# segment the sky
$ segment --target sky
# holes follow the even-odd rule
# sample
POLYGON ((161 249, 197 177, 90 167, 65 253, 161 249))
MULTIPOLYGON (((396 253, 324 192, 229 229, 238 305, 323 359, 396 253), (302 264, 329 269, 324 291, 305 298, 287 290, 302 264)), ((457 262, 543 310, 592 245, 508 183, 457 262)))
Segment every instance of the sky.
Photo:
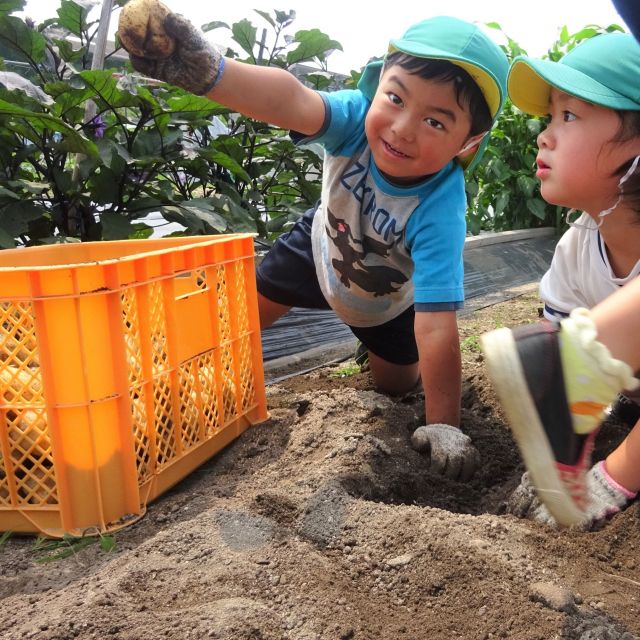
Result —
MULTIPOLYGON (((331 71, 347 73, 352 69, 360 69, 371 57, 382 55, 386 50, 389 39, 400 37, 411 24, 434 15, 449 15, 477 23, 497 22, 507 34, 531 55, 542 56, 556 39, 560 29, 565 24, 572 34, 588 24, 608 25, 614 23, 625 26, 610 0, 539 0, 534 3, 514 2, 510 0, 449 0, 437 2, 407 2, 397 5, 391 2, 365 2, 353 0, 275 0, 233 0, 225 3, 202 0, 162 0, 174 11, 181 13, 198 25, 220 20, 229 24, 247 18, 259 29, 269 26, 253 9, 269 12, 296 10, 296 19, 287 34, 299 30, 317 28, 342 45, 344 52, 337 51, 331 54, 327 64, 331 71), (390 9, 395 6, 402 7, 399 12, 390 9)), ((57 0, 27 0, 24 14, 38 21, 51 17, 58 6, 57 0)), ((231 42, 223 28, 209 33, 209 39, 219 45, 228 46, 231 42)), ((494 30, 486 31, 498 44, 502 42, 500 34, 494 30)), ((109 32, 114 33, 117 27, 117 14, 113 14, 109 32)), ((101 0, 96 0, 97 6, 94 10, 96 18, 100 15, 101 0)))

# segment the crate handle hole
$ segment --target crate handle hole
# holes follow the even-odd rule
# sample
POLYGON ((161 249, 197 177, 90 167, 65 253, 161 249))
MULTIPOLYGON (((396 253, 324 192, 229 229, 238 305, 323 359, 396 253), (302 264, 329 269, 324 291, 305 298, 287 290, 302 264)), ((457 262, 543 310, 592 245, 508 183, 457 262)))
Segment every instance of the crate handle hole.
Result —
POLYGON ((209 290, 206 271, 203 269, 185 272, 177 276, 177 291, 176 300, 183 299, 209 290))

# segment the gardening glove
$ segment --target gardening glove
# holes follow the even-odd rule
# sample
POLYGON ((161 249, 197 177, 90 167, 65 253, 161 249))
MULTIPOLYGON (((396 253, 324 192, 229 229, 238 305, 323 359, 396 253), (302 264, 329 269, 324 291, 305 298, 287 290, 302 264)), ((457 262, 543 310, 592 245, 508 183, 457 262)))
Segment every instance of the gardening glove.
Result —
MULTIPOLYGON (((586 516, 579 528, 587 530, 609 519, 623 509, 637 494, 628 490, 613 480, 606 470, 604 461, 600 461, 591 468, 587 474, 588 506, 586 510, 586 516)), ((557 526, 556 522, 542 502, 538 498, 534 488, 529 479, 529 474, 525 472, 519 485, 507 501, 507 511, 517 516, 527 518, 543 524, 557 526)))
POLYGON ((209 92, 220 78, 224 67, 224 58, 204 37, 202 32, 181 15, 169 13, 165 19, 164 26, 165 32, 177 42, 174 52, 168 58, 152 59, 129 54, 133 68, 144 75, 161 80, 182 88, 197 95, 203 95, 209 92))
POLYGON ((418 452, 425 453, 429 461, 429 469, 452 480, 466 481, 474 474, 479 462, 479 453, 467 435, 463 434, 459 428, 444 424, 431 424, 426 426, 422 426, 415 430, 411 438, 412 447, 418 452))

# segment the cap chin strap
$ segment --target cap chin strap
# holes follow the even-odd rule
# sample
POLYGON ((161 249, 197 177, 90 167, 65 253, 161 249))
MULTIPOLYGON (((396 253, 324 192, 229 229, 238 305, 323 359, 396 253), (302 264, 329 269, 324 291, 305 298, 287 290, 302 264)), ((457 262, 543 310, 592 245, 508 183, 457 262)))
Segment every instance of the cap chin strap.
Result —
MULTIPOLYGON (((618 183, 618 196, 616 202, 610 207, 598 213, 599 220, 596 228, 599 228, 604 222, 604 217, 610 214, 615 210, 622 200, 624 195, 624 184, 635 172, 640 162, 640 155, 636 155, 630 167, 624 175, 620 179, 618 183)), ((576 211, 573 207, 566 213, 565 222, 570 226, 576 227, 591 228, 591 226, 569 221, 569 217, 576 211)))

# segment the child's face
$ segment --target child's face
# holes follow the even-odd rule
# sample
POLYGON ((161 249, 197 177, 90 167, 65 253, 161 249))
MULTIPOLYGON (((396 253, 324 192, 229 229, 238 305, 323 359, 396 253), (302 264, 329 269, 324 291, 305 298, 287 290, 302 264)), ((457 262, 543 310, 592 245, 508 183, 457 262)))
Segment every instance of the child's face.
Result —
POLYGON ((640 141, 632 140, 622 143, 610 143, 620 128, 620 120, 613 110, 589 103, 552 88, 549 108, 550 123, 538 136, 537 176, 541 182, 540 190, 543 198, 550 203, 586 211, 594 216, 611 206, 617 197, 619 177, 612 175, 622 164, 640 153, 640 141))
POLYGON ((392 182, 398 184, 410 184, 438 171, 460 152, 468 138, 471 125, 470 112, 458 104, 452 84, 423 79, 396 65, 384 71, 365 122, 365 131, 377 168, 392 182))

